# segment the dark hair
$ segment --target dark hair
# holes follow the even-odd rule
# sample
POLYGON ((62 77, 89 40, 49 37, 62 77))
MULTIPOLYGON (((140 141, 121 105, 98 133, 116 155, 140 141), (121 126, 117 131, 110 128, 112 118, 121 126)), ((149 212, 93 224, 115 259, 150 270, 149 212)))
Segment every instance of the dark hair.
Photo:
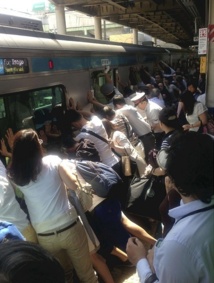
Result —
POLYGON ((126 102, 122 94, 116 94, 115 96, 114 94, 113 101, 113 105, 116 106, 117 104, 121 105, 125 105, 126 103, 126 102))
POLYGON ((159 113, 159 121, 168 127, 175 129, 181 130, 182 128, 177 117, 177 112, 176 114, 175 108, 170 106, 171 107, 164 107, 159 113))
POLYGON ((181 95, 181 102, 183 102, 184 106, 184 111, 187 115, 191 115, 193 112, 195 103, 197 103, 197 102, 194 97, 192 93, 188 91, 185 92, 185 93, 181 95))
POLYGON ((167 152, 167 156, 166 169, 167 173, 174 183, 176 187, 181 194, 185 196, 195 195, 202 201, 206 203, 210 203, 213 192, 213 139, 209 135, 201 134, 194 132, 188 132, 186 133, 178 134, 174 136, 171 140, 170 146, 167 152))
POLYGON ((66 120, 71 123, 80 121, 82 119, 82 115, 77 111, 73 109, 69 109, 71 110, 67 110, 65 114, 65 120, 66 120))
POLYGON ((37 175, 41 172, 42 166, 42 160, 43 154, 42 147, 39 140, 37 133, 32 129, 27 129, 25 130, 21 130, 16 133, 14 137, 14 141, 12 155, 12 159, 10 164, 8 167, 8 174, 10 178, 18 185, 23 186, 29 184, 30 181, 36 181, 37 175))
POLYGON ((116 113, 115 112, 110 106, 106 106, 103 108, 103 112, 105 117, 109 116, 111 119, 114 115, 115 116, 116 113))
POLYGON ((187 86, 188 86, 192 85, 194 89, 197 89, 198 85, 198 83, 196 79, 192 78, 188 81, 187 86))
POLYGON ((65 283, 65 278, 63 269, 57 260, 50 254, 40 246, 36 244, 30 242, 22 241, 9 241, 0 245, 0 282, 9 283, 61 283, 65 283))
POLYGON ((160 89, 159 88, 156 88, 152 89, 151 93, 151 97, 158 97, 160 94, 160 89))

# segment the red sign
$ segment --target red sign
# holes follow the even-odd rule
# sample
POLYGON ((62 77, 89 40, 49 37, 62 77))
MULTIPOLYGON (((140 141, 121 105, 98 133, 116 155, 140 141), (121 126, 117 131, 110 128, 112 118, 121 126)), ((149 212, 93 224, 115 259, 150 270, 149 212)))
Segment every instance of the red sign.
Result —
POLYGON ((208 27, 208 38, 210 42, 214 42, 214 24, 210 24, 208 27))

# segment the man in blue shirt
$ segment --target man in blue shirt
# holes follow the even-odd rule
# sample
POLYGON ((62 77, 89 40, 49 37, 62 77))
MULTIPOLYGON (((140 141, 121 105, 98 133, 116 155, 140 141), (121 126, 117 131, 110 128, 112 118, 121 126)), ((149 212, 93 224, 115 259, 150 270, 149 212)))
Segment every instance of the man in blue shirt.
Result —
POLYGON ((130 261, 137 266, 138 271, 141 283, 148 283, 157 282, 164 283, 168 282, 173 283, 189 282, 194 283, 213 283, 214 273, 214 224, 213 226, 214 212, 213 179, 213 141, 210 136, 193 132, 189 132, 175 137, 168 149, 163 149, 157 158, 159 162, 159 166, 166 170, 167 176, 165 182, 167 187, 171 187, 177 191, 180 195, 182 200, 180 206, 170 210, 169 215, 175 219, 175 224, 164 239, 158 240, 151 252, 147 253, 142 243, 136 238, 130 238, 127 245, 127 253, 130 261))

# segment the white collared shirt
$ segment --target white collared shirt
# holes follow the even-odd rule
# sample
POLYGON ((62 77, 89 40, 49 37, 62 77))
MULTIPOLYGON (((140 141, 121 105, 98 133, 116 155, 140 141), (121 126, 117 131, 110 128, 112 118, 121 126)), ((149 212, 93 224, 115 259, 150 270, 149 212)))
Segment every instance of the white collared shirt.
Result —
MULTIPOLYGON (((163 241, 156 244, 154 252, 154 259, 153 263, 159 283, 209 283, 213 282, 214 276, 214 210, 212 209, 207 211, 201 212, 184 218, 174 225, 163 241)), ((181 203, 181 205, 169 211, 169 215, 178 221, 183 216, 191 212, 214 204, 214 197, 209 205, 197 200, 185 204, 181 203)), ((137 268, 141 283, 143 283, 152 273, 146 259, 141 259, 137 264, 137 268)))

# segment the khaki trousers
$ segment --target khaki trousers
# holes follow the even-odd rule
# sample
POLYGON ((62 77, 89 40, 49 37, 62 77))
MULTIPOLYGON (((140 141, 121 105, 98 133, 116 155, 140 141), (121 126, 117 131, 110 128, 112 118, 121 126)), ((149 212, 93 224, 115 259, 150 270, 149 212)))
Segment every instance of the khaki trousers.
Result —
MULTIPOLYGON (((41 236, 37 235, 39 244, 44 248, 50 252, 55 256, 62 250, 66 252, 71 261, 79 279, 81 283, 97 283, 98 281, 93 269, 90 257, 87 238, 83 227, 80 221, 72 227, 67 230, 62 232, 63 233, 56 234, 49 236, 41 236)), ((60 262, 60 257, 59 260, 60 262)))

